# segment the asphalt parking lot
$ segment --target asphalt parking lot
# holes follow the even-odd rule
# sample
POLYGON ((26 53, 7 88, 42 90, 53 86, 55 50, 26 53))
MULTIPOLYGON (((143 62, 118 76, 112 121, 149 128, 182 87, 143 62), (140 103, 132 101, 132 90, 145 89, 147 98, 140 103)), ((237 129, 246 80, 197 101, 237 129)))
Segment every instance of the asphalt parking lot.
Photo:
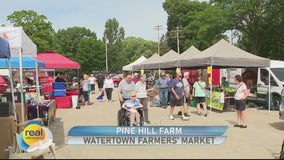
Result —
MULTIPOLYGON (((168 120, 169 109, 164 109, 157 107, 149 107, 150 126, 208 126, 225 125, 229 127, 225 134, 227 138, 224 143, 218 145, 208 146, 179 145, 159 146, 113 146, 79 145, 66 145, 68 138, 67 134, 70 128, 77 125, 82 126, 90 125, 93 126, 117 126, 117 112, 119 109, 119 103, 117 99, 116 89, 113 93, 114 99, 112 103, 104 101, 102 102, 96 101, 98 94, 91 94, 91 101, 94 103, 90 106, 84 106, 80 109, 70 108, 72 109, 58 109, 56 115, 56 119, 50 126, 54 136, 54 140, 56 144, 56 158, 63 158, 67 159, 71 158, 104 159, 178 159, 244 159, 248 158, 253 159, 278 159, 284 135, 284 121, 279 119, 277 111, 259 110, 255 108, 247 108, 248 128, 236 128, 232 126, 236 123, 236 113, 232 110, 226 110, 223 112, 211 111, 207 117, 197 115, 196 108, 190 107, 191 116, 189 121, 183 121, 176 115, 174 120, 168 120)), ((46 155, 45 157, 50 157, 52 155, 46 155)), ((177 113, 178 109, 174 111, 177 113)))

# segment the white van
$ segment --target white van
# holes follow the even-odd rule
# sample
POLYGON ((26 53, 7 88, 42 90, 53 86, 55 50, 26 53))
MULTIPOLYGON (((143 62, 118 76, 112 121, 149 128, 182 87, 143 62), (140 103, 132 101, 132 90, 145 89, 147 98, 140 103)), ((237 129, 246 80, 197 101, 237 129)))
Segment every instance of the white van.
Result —
MULTIPOLYGON (((271 109, 279 109, 280 104, 283 99, 284 102, 284 98, 282 98, 281 93, 283 88, 284 82, 284 61, 271 60, 271 66, 267 68, 259 68, 251 69, 255 74, 254 82, 256 83, 254 87, 256 89, 251 89, 251 92, 249 96, 249 99, 254 101, 261 102, 267 102, 267 95, 269 91, 269 73, 270 75, 270 86, 271 84, 270 91, 272 100, 271 109)), ((241 75, 246 71, 244 68, 229 68, 222 72, 224 72, 223 74, 221 71, 221 75, 227 77, 228 81, 229 81, 230 87, 235 87, 234 76, 238 74, 241 75)))
POLYGON ((281 97, 281 93, 283 89, 284 81, 284 61, 271 60, 271 64, 270 68, 260 68, 258 69, 257 84, 257 89, 256 94, 257 92, 257 98, 264 97, 264 95, 266 96, 269 90, 269 73, 270 75, 270 91, 272 98, 272 105, 274 108, 275 109, 279 109, 280 104, 282 99, 284 99, 281 97))
POLYGON ((279 107, 279 118, 283 120, 284 120, 284 88, 281 93, 281 103, 279 107))

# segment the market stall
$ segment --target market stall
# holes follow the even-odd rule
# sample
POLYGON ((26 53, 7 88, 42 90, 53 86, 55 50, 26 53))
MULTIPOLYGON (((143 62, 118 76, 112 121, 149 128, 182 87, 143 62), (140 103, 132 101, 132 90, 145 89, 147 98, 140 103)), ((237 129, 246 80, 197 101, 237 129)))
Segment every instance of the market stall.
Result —
MULTIPOLYGON (((37 55, 37 59, 43 61, 45 64, 46 69, 75 69, 79 70, 80 68, 80 64, 60 54, 53 51, 45 51, 47 52, 40 53, 37 55)), ((49 87, 52 83, 52 88, 50 87, 48 88, 51 93, 50 95, 55 99, 56 104, 56 108, 71 108, 73 104, 79 104, 77 103, 71 103, 72 100, 76 100, 78 101, 79 88, 77 87, 70 87, 66 85, 65 86, 64 88, 54 88, 54 83, 49 82, 48 82, 44 84, 47 85, 47 83, 49 83, 49 87), (57 93, 59 93, 63 90, 65 90, 64 94, 62 95, 58 95, 54 96, 54 90, 57 90, 57 93)), ((78 106, 74 106, 72 107, 76 107, 78 106)))
POLYGON ((214 108, 218 109, 220 107, 216 107, 212 104, 213 96, 213 86, 211 85, 212 79, 212 69, 215 68, 233 68, 256 67, 269 67, 270 65, 270 60, 266 58, 260 57, 247 52, 231 44, 222 38, 220 41, 198 54, 188 59, 184 60, 181 66, 181 67, 185 67, 189 68, 191 67, 198 68, 196 67, 202 68, 206 68, 207 66, 207 70, 209 77, 209 83, 210 88, 207 90, 211 93, 206 95, 208 99, 209 97, 209 102, 207 99, 207 105, 211 108, 209 109, 214 108))
MULTIPOLYGON (((13 137, 15 129, 15 124, 14 120, 18 120, 14 118, 16 117, 10 115, 10 109, 11 104, 8 104, 7 107, 3 105, 0 104, 1 108, 0 111, 0 127, 2 131, 1 130, 0 139, 0 159, 8 159, 9 155, 9 153, 4 150, 8 148, 8 146, 12 146, 13 142, 13 137)), ((8 67, 11 75, 10 59, 11 55, 10 51, 9 42, 1 37, 0 38, 0 59, 5 59, 8 63, 8 67)), ((15 105, 14 101, 13 101, 12 105, 15 106, 15 105)), ((6 102, 0 102, 1 103, 8 103, 6 102)), ((12 108, 13 111, 16 111, 14 110, 16 109, 12 108)), ((9 82, 12 83, 12 80, 9 82)), ((12 99, 14 100, 14 97, 12 99)))
MULTIPOLYGON (((23 79, 23 57, 36 57, 37 53, 37 47, 32 41, 26 34, 23 29, 23 27, 0 27, 0 35, 6 39, 9 43, 9 48, 11 52, 11 56, 14 56, 19 58, 19 80, 20 84, 19 87, 21 95, 21 111, 23 111, 24 111, 25 104, 24 99, 25 101, 24 95, 23 88, 24 90, 23 79)), ((22 112, 21 114, 22 120, 21 120, 23 123, 25 117, 24 112, 22 112)), ((39 87, 38 80, 36 80, 37 84, 36 84, 38 92, 36 93, 39 93, 39 87)), ((38 77, 38 73, 36 73, 36 78, 38 77)), ((10 79, 12 79, 12 75, 10 75, 10 79)), ((37 63, 34 64, 37 65, 37 63)), ((36 72, 38 71, 37 69, 36 72)))

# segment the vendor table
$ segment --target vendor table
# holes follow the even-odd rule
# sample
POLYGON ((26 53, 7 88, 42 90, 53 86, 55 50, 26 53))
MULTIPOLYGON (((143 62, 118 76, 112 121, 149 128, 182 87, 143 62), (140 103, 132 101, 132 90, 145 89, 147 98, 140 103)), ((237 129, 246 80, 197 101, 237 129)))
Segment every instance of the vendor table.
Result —
POLYGON ((72 103, 71 105, 72 100, 71 96, 66 96, 62 97, 55 97, 56 104, 56 108, 71 108, 72 103))
POLYGON ((16 132, 16 126, 14 121, 14 117, 12 116, 8 116, 10 117, 0 117, 0 126, 1 130, 0 139, 0 159, 8 159, 9 157, 9 152, 8 152, 4 150, 8 148, 8 146, 13 146, 13 142, 14 132, 16 132))
POLYGON ((42 118, 47 119, 48 123, 48 124, 52 121, 54 120, 56 112, 56 105, 54 100, 44 100, 43 102, 37 103, 29 103, 28 106, 28 118, 29 120, 37 118, 42 118))
POLYGON ((66 92, 66 96, 79 95, 79 90, 67 90, 66 92))
POLYGON ((210 106, 210 91, 208 90, 206 90, 206 102, 207 106, 212 108, 215 109, 222 111, 227 107, 230 105, 234 98, 234 94, 230 93, 226 93, 218 91, 212 91, 212 106, 210 106))

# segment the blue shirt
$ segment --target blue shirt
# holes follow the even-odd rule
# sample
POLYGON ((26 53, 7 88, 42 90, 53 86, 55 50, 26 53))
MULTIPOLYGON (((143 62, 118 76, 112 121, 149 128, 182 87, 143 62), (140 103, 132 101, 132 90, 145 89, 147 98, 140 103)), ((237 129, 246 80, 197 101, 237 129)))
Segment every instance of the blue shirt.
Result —
POLYGON ((135 99, 133 103, 130 99, 129 99, 125 101, 125 107, 129 109, 133 107, 136 108, 140 106, 140 102, 139 99, 135 99))
POLYGON ((168 88, 168 79, 166 78, 159 78, 158 83, 160 89, 163 88, 168 88))
MULTIPOLYGON (((181 99, 184 94, 184 86, 182 80, 181 80, 174 79, 170 81, 170 87, 174 89, 177 95, 178 95, 181 99)), ((174 99, 175 97, 175 96, 171 91, 171 98, 174 99)))

